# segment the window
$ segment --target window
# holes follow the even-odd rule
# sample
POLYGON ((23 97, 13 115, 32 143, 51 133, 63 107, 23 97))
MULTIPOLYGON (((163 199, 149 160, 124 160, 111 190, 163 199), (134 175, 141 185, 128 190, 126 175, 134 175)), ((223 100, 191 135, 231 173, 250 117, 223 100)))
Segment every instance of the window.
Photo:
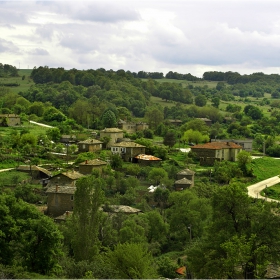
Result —
POLYGON ((70 195, 72 196, 70 198, 72 202, 74 199, 74 195, 70 195))

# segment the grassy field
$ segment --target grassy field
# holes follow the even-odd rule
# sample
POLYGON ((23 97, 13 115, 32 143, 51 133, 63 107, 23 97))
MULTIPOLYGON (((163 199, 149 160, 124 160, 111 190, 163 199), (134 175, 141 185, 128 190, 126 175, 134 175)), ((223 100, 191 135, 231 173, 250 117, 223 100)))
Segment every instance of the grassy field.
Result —
POLYGON ((45 134, 46 132, 49 128, 36 125, 32 124, 29 124, 29 122, 24 122, 22 126, 18 127, 0 127, 0 137, 4 137, 9 135, 14 131, 18 131, 19 133, 24 130, 26 130, 30 133, 37 136, 41 134, 45 134))
MULTIPOLYGON (((182 84, 183 87, 186 87, 190 85, 197 86, 209 86, 207 87, 212 88, 216 87, 217 83, 218 82, 212 81, 193 81, 195 82, 183 80, 169 79, 164 78, 162 79, 153 79, 156 81, 160 83, 168 82, 171 83, 175 83, 182 84)), ((149 79, 142 79, 140 80, 146 81, 149 79)))
POLYGON ((8 88, 14 93, 17 93, 21 91, 25 91, 28 90, 29 87, 35 83, 30 79, 30 75, 32 71, 32 69, 23 69, 19 70, 19 77, 4 78, 0 78, 0 84, 11 83, 16 83, 20 85, 19 86, 11 87, 8 88), (25 77, 24 79, 22 78, 25 77))
POLYGON ((267 196, 269 198, 273 199, 280 200, 280 184, 279 184, 272 186, 261 191, 261 195, 265 197, 267 196))
POLYGON ((257 182, 260 181, 276 176, 280 174, 280 160, 278 159, 271 158, 267 157, 264 157, 262 158, 255 159, 250 163, 249 168, 253 168, 253 173, 256 177, 255 181, 257 182))

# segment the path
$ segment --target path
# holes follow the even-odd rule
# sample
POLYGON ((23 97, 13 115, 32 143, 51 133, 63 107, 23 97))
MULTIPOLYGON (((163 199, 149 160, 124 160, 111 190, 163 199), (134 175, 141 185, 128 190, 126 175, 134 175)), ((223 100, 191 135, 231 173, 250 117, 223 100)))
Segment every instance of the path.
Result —
POLYGON ((55 128, 52 126, 48 125, 41 123, 40 123, 33 121, 28 121, 32 124, 33 124, 41 126, 51 128, 55 128))
POLYGON ((264 197, 260 195, 260 192, 267 187, 268 187, 278 184, 276 183, 280 183, 280 178, 279 176, 275 176, 257 183, 247 187, 248 191, 248 195, 255 198, 265 199, 267 201, 272 201, 279 202, 279 200, 272 199, 264 197))

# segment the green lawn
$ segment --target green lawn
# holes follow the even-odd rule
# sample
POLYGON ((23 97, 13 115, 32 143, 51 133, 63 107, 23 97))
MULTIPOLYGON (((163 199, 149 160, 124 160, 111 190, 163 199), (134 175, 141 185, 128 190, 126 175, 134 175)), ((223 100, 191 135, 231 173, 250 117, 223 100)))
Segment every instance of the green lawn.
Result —
POLYGON ((269 198, 273 199, 280 200, 280 184, 279 184, 272 186, 263 190, 262 192, 261 190, 261 195, 265 197, 267 196, 269 198))

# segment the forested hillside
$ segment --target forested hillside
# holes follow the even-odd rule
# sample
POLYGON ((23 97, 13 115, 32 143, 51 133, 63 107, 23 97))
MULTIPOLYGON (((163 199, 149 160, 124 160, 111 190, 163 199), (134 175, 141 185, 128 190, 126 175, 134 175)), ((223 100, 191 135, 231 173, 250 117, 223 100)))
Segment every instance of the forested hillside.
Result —
MULTIPOLYGON (((280 92, 279 75, 258 73, 247 75, 231 72, 205 72, 202 78, 170 71, 165 75, 160 72, 133 72, 121 70, 90 69, 86 70, 40 67, 29 70, 18 70, 13 66, 0 64, 0 129, 1 169, 8 168, 13 170, 0 173, 0 274, 3 278, 128 279, 171 278, 242 278, 246 279, 278 277, 280 220, 278 204, 247 196, 247 185, 280 174, 280 161, 271 157, 280 157, 279 135, 280 131, 280 92), (195 145, 209 142, 217 140, 252 140, 252 150, 238 152, 237 161, 216 160, 212 165, 202 164, 194 151, 186 152, 195 145), (121 153, 113 153, 120 146, 108 147, 111 137, 100 137, 102 131, 117 127, 125 122, 130 129, 138 124, 145 125, 145 130, 123 130, 122 139, 128 146, 121 146, 121 153), (51 204, 50 197, 68 189, 74 190, 68 198, 72 206, 60 216, 53 216, 48 211, 51 204), (128 161, 122 156, 131 144, 144 150, 152 162, 136 162, 131 157, 128 161), (100 162, 104 165, 83 175, 79 172, 93 162, 100 162), (9 117, 20 119, 20 124, 9 125, 9 117), (65 187, 62 182, 65 177, 75 180, 65 187), (89 144, 98 143, 93 150, 82 150, 89 144), (182 178, 180 174, 193 175, 191 179, 182 178), (178 187, 182 179, 188 186, 178 187), (252 155, 265 156, 254 160, 252 155), (47 125, 40 127, 36 122, 47 125), (276 272, 271 274, 272 266, 276 272)), ((274 198, 280 198, 277 187, 273 192, 274 198)))

